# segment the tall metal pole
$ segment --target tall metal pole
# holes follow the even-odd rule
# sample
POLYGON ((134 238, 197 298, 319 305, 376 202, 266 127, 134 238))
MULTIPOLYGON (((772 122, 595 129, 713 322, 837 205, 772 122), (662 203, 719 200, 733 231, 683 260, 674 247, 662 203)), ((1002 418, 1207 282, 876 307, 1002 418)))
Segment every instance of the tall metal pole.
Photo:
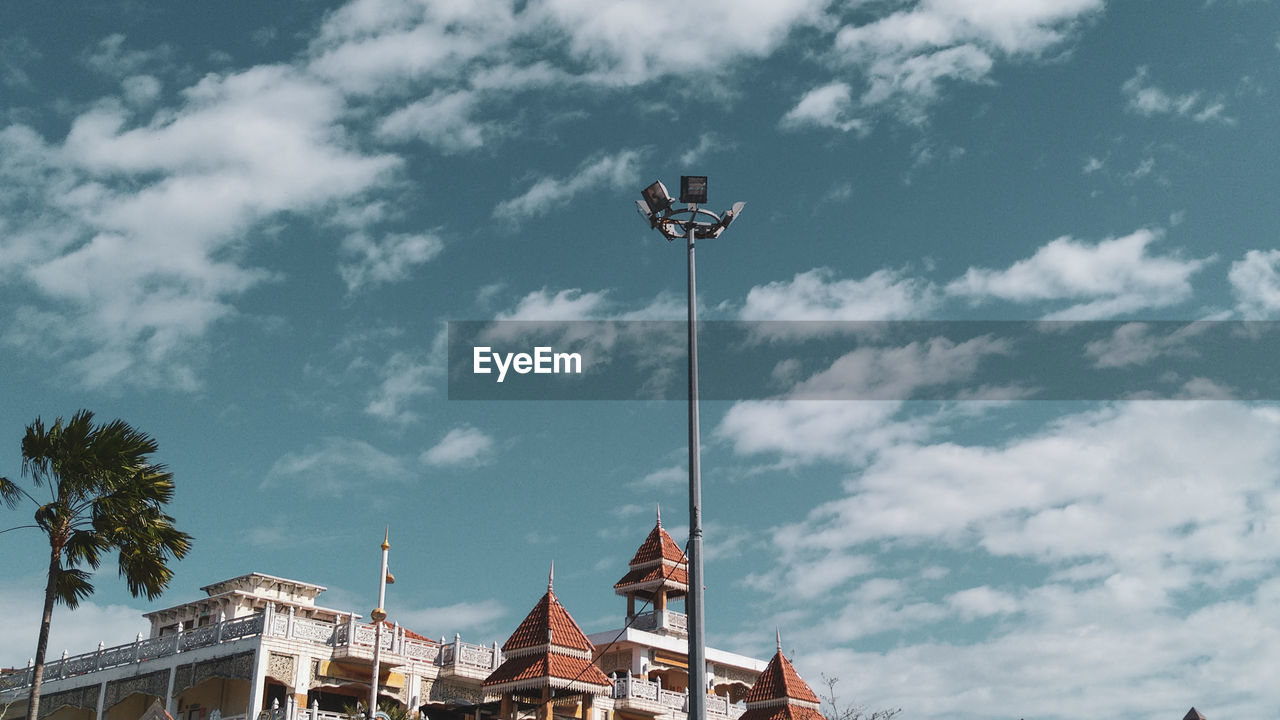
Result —
POLYGON ((690 589, 688 606, 689 636, 689 653, 688 720, 705 720, 706 689, 705 668, 705 641, 703 581, 699 430, 695 255, 695 211, 687 224, 688 286, 688 350, 689 482, 690 518, 689 543, 690 589))
POLYGON ((386 617, 385 607, 385 594, 388 569, 389 537, 389 526, 380 549, 382 549, 378 604, 371 614, 375 624, 375 639, 372 658, 372 670, 370 694, 370 700, 366 716, 369 720, 373 720, 374 716, 377 711, 377 703, 380 675, 380 659, 382 628, 383 621, 386 617))

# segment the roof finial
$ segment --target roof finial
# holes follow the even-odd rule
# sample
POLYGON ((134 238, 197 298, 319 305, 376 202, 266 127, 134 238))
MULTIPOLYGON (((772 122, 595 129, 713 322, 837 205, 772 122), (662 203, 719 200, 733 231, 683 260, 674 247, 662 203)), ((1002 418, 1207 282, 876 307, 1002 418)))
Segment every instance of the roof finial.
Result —
POLYGON ((661 516, 660 503, 656 503, 656 508, 657 526, 661 528, 661 516))
POLYGON ((780 630, 776 625, 775 629, 777 638, 777 651, 779 654, 782 653, 782 645, 780 635, 780 630))
POLYGON ((554 568, 554 559, 551 563, 548 580, 548 593, 553 592, 554 568))
POLYGON ((390 546, 389 543, 389 525, 387 525, 384 534, 384 541, 381 546, 383 550, 388 550, 390 546))

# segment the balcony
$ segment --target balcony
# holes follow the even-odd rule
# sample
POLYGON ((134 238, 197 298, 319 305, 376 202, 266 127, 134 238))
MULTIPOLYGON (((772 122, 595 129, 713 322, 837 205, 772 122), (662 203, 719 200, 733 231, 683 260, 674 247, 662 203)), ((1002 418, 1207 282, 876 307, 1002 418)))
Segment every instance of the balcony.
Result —
POLYGON ((638 630, 688 636, 688 618, 685 614, 667 610, 668 611, 655 611, 636 615, 629 626, 638 630))
MULTIPOLYGON (((97 651, 46 661, 44 682, 87 674, 111 668, 140 663, 199 648, 207 647, 263 634, 264 615, 254 615, 160 637, 138 640, 132 643, 107 648, 102 646, 97 651)), ((0 675, 0 692, 27 687, 32 684, 33 668, 26 669, 0 675)))
MULTIPOLYGON (((614 679, 611 695, 615 702, 615 708, 654 716, 671 713, 688 713, 688 692, 675 692, 662 689, 660 683, 629 676, 614 679)), ((709 694, 706 699, 706 709, 708 716, 737 720, 745 711, 745 705, 731 703, 724 697, 709 694)))

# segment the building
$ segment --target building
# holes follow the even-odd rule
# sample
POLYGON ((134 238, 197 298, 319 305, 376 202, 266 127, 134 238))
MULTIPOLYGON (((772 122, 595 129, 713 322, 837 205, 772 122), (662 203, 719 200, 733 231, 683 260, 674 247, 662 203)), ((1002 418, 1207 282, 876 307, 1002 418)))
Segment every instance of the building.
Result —
MULTIPOLYGON (((376 628, 357 613, 318 605, 323 586, 255 572, 201 587, 205 597, 146 614, 151 632, 129 644, 46 660, 39 720, 139 720, 156 701, 176 720, 343 720, 369 701, 376 628)), ((628 600, 623 628, 586 636, 554 594, 552 584, 504 645, 463 643, 460 637, 432 639, 383 620, 378 686, 380 701, 435 720, 468 720, 572 717, 581 720, 684 720, 687 694, 687 618, 670 606, 688 591, 684 554, 663 528, 659 519, 614 590, 628 600)), ((709 719, 735 720, 748 710, 742 702, 767 663, 708 647, 709 719)), ((31 680, 30 668, 0 674, 0 706, 10 702, 10 717, 23 716, 31 680)))

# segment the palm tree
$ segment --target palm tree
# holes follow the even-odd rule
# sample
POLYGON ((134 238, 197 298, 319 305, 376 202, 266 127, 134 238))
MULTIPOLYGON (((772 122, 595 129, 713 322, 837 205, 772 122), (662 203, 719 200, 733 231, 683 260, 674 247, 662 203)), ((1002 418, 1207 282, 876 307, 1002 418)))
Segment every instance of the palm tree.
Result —
POLYGON ((160 596, 173 575, 167 564, 170 558, 183 558, 191 548, 191 536, 174 528, 174 519, 163 511, 174 493, 173 475, 162 465, 152 463, 148 457, 158 449, 155 440, 120 420, 94 425, 92 412, 81 410, 65 423, 60 416, 48 429, 38 417, 27 429, 22 441, 22 474, 34 481, 33 493, 0 476, 0 498, 12 509, 25 498, 36 505, 33 524, 8 529, 37 528, 47 535, 50 550, 48 574, 27 713, 28 720, 36 720, 53 607, 57 601, 72 609, 94 592, 89 569, 97 569, 105 555, 118 550, 117 567, 134 598, 144 595, 151 601, 160 596), (48 493, 48 502, 35 499, 48 493))

